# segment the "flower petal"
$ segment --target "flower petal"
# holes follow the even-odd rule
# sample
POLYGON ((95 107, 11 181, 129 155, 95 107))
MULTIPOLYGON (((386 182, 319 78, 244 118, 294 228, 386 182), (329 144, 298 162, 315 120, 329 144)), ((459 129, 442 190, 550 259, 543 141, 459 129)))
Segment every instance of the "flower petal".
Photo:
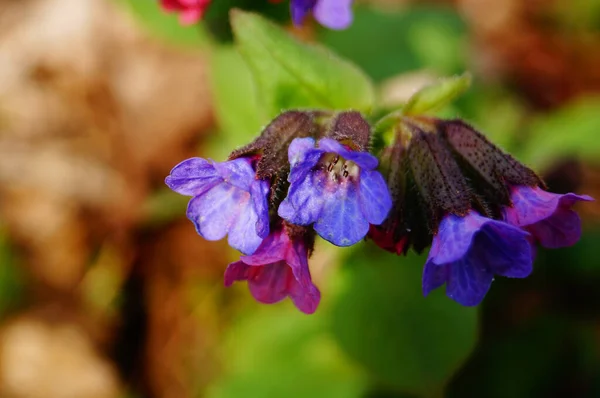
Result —
POLYGON ((289 189, 287 197, 283 200, 278 209, 278 215, 289 222, 299 225, 307 225, 316 222, 321 215, 327 193, 325 186, 325 176, 321 173, 308 173, 302 181, 291 185, 289 189))
POLYGON ((525 228, 546 248, 556 248, 574 245, 579 239, 581 234, 580 220, 576 212, 570 209, 577 201, 592 201, 593 199, 587 195, 565 194, 556 194, 544 191, 538 187, 533 188, 525 186, 513 187, 511 198, 513 205, 504 209, 505 220, 510 224, 525 228))
POLYGON ((297 308, 304 313, 311 314, 315 312, 320 302, 320 291, 312 283, 307 287, 303 287, 300 283, 296 282, 297 283, 292 283, 289 289, 289 295, 292 301, 297 308))
POLYGON ((327 194, 321 215, 314 225, 314 229, 321 237, 338 246, 349 246, 354 244, 361 240, 366 234, 369 228, 369 224, 362 213, 359 202, 357 185, 351 182, 346 182, 339 185, 336 191, 327 194))
POLYGON ((290 0, 290 11, 292 18, 293 23, 297 25, 302 24, 306 16, 313 8, 318 0, 290 0))
POLYGON ((374 170, 378 164, 377 158, 367 152, 355 151, 349 150, 336 140, 328 138, 319 139, 319 149, 329 153, 335 153, 339 155, 343 158, 351 161, 357 164, 362 170, 374 170))
POLYGON ((269 304, 275 303, 280 301, 287 297, 289 293, 288 286, 295 281, 290 268, 284 261, 257 267, 253 267, 250 271, 250 276, 248 280, 249 289, 253 297, 258 301, 262 303, 269 304))
POLYGON ((439 265, 449 263, 460 259, 465 256, 470 247, 474 235, 484 223, 494 221, 481 216, 472 210, 467 216, 462 217, 451 214, 445 217, 440 224, 438 228, 438 234, 434 237, 429 257, 434 263, 439 265))
MULTIPOLYGON (((220 183, 207 192, 191 199, 188 205, 187 212, 187 216, 194 224, 199 235, 208 240, 220 240, 226 235, 233 221, 237 216, 238 204, 245 192, 228 184, 224 183, 220 183)), ((249 197, 249 193, 245 194, 249 197)))
POLYGON ((475 258, 469 256, 452 263, 449 267, 448 279, 446 289, 446 295, 452 299, 465 306, 474 306, 480 303, 489 289, 493 280, 493 274, 489 272, 479 264, 475 258))
POLYGON ((526 230, 532 234, 543 247, 551 249, 572 246, 581 238, 581 221, 579 216, 574 210, 562 208, 558 208, 552 216, 547 218, 532 225, 527 226, 526 230))
POLYGON ((286 235, 280 232, 272 233, 266 238, 262 242, 258 249, 251 255, 241 257, 241 261, 248 265, 255 266, 259 266, 277 262, 285 259, 285 255, 289 244, 289 240, 286 235))
POLYGON ((255 172, 252 166, 250 159, 241 157, 230 161, 222 162, 215 162, 214 165, 215 169, 224 181, 246 191, 250 191, 250 185, 255 179, 255 172))
POLYGON ((267 197, 269 193, 269 185, 268 181, 262 180, 254 180, 250 186, 250 193, 252 198, 254 209, 257 216, 257 220, 255 226, 256 234, 262 238, 266 238, 269 233, 269 217, 267 197))
POLYGON ((448 265, 442 265, 440 266, 435 264, 431 261, 427 261, 424 267, 422 281, 422 287, 423 295, 426 296, 433 290, 443 285, 447 281, 448 277, 448 265))
POLYGON ((168 187, 179 194, 190 196, 197 196, 207 191, 222 181, 222 180, 211 163, 205 159, 201 158, 195 157, 183 161, 174 167, 164 181, 168 187))
POLYGON ((353 19, 352 10, 352 0, 319 0, 314 9, 314 15, 316 20, 321 24, 331 29, 341 30, 346 28, 351 24, 353 19))
POLYGON ((501 222, 485 223, 479 233, 475 236, 472 248, 468 255, 472 259, 473 263, 478 264, 494 274, 507 277, 522 278, 529 276, 532 271, 533 256, 530 243, 526 232, 517 228, 501 222))
POLYGON ((258 222, 258 218, 253 206, 249 199, 249 194, 245 193, 244 194, 247 198, 240 200, 237 204, 237 208, 233 211, 238 215, 232 219, 229 231, 228 242, 230 246, 245 254, 253 254, 259 246, 263 239, 257 234, 256 227, 258 222))
POLYGON ((370 224, 379 225, 385 220, 392 206, 392 200, 387 186, 381 174, 377 171, 370 171, 362 170, 360 176, 360 203, 362 211, 366 219, 370 224))
POLYGON ((228 265, 225 272, 224 277, 224 285, 227 287, 231 286, 235 281, 241 281, 248 280, 250 267, 241 261, 237 261, 228 265))

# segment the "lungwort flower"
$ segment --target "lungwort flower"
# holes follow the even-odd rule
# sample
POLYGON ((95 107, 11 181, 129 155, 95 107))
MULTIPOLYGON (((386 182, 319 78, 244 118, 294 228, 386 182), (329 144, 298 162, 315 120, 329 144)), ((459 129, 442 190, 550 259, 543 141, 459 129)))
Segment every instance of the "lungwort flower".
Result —
POLYGON ((161 0, 161 5, 163 9, 169 12, 174 12, 179 13, 180 18, 180 23, 183 25, 190 25, 199 21, 202 17, 211 0, 161 0))
POLYGON ((267 200, 270 185, 266 180, 255 179, 255 172, 250 158, 243 157, 225 162, 216 162, 200 158, 193 158, 186 160, 175 166, 165 181, 171 189, 183 195, 192 196, 187 209, 187 216, 194 224, 198 233, 207 240, 218 240, 228 235, 229 245, 245 254, 252 254, 269 232, 269 220, 267 200))
POLYGON ((315 311, 320 301, 320 292, 312 282, 307 260, 309 251, 312 247, 312 239, 305 229, 291 226, 286 226, 277 229, 264 240, 254 254, 240 257, 240 261, 230 264, 225 271, 225 286, 230 286, 236 281, 247 281, 250 292, 257 301, 267 304, 275 303, 289 297, 297 308, 304 313, 310 314, 315 311))
POLYGON ((434 238, 430 252, 424 268, 423 279, 423 292, 426 296, 432 290, 446 284, 446 295, 463 305, 471 306, 479 304, 489 289, 495 275, 519 278, 527 277, 532 272, 532 254, 527 232, 501 221, 483 217, 473 210, 465 216, 448 215, 442 221, 434 238))
POLYGON ((290 8, 293 22, 297 25, 302 24, 307 15, 312 12, 316 20, 321 24, 331 29, 341 30, 347 28, 352 22, 353 17, 352 12, 352 4, 353 0, 290 0, 290 8))
POLYGON ((504 218, 510 224, 521 227, 530 233, 545 248, 559 248, 573 245, 579 240, 581 233, 581 222, 577 213, 571 209, 574 204, 580 201, 592 201, 592 197, 585 195, 577 195, 572 193, 564 194, 556 194, 545 191, 539 187, 517 186, 511 188, 511 199, 512 205, 504 208, 504 218))
POLYGON ((300 138, 294 140, 289 147, 288 155, 291 169, 288 179, 290 186, 287 196, 280 205, 278 211, 279 216, 291 223, 299 225, 309 225, 314 223, 314 229, 323 238, 338 246, 349 246, 358 242, 367 234, 370 224, 380 224, 386 217, 392 204, 386 184, 381 175, 376 169, 378 162, 376 158, 368 153, 359 151, 352 151, 334 139, 326 138, 321 139, 316 148, 314 138, 300 138))
POLYGON ((592 198, 573 194, 561 195, 546 192, 544 183, 533 171, 502 151, 469 125, 459 120, 445 121, 427 118, 403 117, 395 127, 395 142, 383 151, 382 160, 394 203, 390 216, 382 225, 371 229, 370 236, 381 248, 401 254, 411 246, 419 252, 432 244, 423 275, 423 292, 426 296, 431 290, 446 284, 446 295, 464 305, 477 305, 489 289, 495 275, 518 278, 526 277, 531 273, 534 254, 532 243, 538 241, 545 247, 554 248, 574 244, 580 237, 580 219, 571 208, 575 202, 592 198))

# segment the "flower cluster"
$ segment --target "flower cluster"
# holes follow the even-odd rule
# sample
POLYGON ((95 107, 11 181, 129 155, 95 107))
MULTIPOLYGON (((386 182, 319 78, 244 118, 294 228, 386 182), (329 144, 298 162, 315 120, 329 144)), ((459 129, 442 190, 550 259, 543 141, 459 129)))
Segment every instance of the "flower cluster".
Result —
POLYGON ((308 263, 316 234, 337 246, 352 246, 367 236, 384 249, 402 255, 412 248, 418 252, 432 246, 423 269, 422 287, 424 295, 445 284, 447 296, 463 305, 470 306, 479 304, 489 289, 495 275, 522 279, 530 275, 537 243, 549 249, 573 245, 581 235, 580 219, 571 208, 576 202, 593 200, 585 195, 548 193, 541 179, 530 169, 499 149, 473 128, 460 120, 442 120, 420 117, 401 117, 393 127, 394 139, 380 154, 382 172, 378 171, 379 159, 370 153, 371 127, 358 112, 341 113, 288 111, 275 118, 253 142, 233 152, 225 163, 198 158, 188 159, 176 166, 166 180, 168 187, 181 194, 192 196, 186 213, 201 236, 210 241, 227 237, 230 245, 244 254, 238 261, 229 265, 225 273, 226 287, 237 281, 247 281, 251 293, 258 302, 275 303, 288 296, 302 312, 313 313, 318 305, 321 295, 311 279, 308 263))
POLYGON ((279 116, 269 124, 255 141, 233 152, 227 161, 219 162, 198 158, 187 159, 174 168, 166 179, 166 183, 172 190, 191 197, 186 214, 194 224, 199 235, 208 240, 219 240, 228 235, 229 245, 244 254, 239 261, 229 265, 225 274, 225 283, 228 287, 235 281, 245 280, 256 300, 265 303, 276 303, 288 296, 302 312, 311 313, 315 311, 320 299, 319 291, 312 282, 308 266, 308 258, 313 249, 315 233, 337 246, 350 246, 362 240, 368 232, 370 225, 382 224, 393 204, 385 181, 377 169, 378 159, 367 152, 371 132, 369 125, 358 112, 343 112, 336 115, 311 112, 288 111, 279 116))
MULTIPOLYGON (((352 4, 353 0, 290 0, 290 11, 293 23, 300 26, 311 12, 317 21, 324 26, 329 28, 338 30, 347 28, 351 23, 353 18, 352 11, 352 4)), ((211 0, 160 0, 162 8, 168 12, 177 12, 180 16, 180 23, 183 25, 189 25, 198 22, 202 17, 210 3, 211 0)))
POLYGON ((395 125, 395 142, 384 150, 381 157, 395 206, 382 226, 372 226, 369 235, 380 247, 398 254, 404 253, 412 246, 418 253, 431 244, 431 249, 424 267, 422 286, 424 295, 445 284, 447 296, 463 305, 470 306, 479 304, 489 289, 495 275, 524 279, 531 273, 536 243, 550 249, 573 245, 579 239, 581 232, 579 216, 570 208, 578 201, 591 201, 592 197, 570 193, 564 195, 549 193, 541 179, 530 169, 499 149, 473 128, 460 120, 445 121, 426 118, 404 117, 395 125))

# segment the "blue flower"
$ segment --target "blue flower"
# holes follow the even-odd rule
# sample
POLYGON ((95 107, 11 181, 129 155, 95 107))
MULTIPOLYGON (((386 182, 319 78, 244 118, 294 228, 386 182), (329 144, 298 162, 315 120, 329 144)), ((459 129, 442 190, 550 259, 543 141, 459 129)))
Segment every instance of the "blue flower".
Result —
POLYGON ((515 186, 510 189, 512 206, 503 208, 504 219, 507 223, 525 229, 545 248, 557 248, 575 245, 581 235, 581 222, 577 213, 570 208, 579 201, 593 201, 592 197, 585 195, 577 195, 572 193, 564 194, 556 194, 545 191, 539 187, 515 186))
POLYGON ((308 13, 312 11, 316 20, 321 24, 331 29, 339 30, 347 28, 351 24, 353 17, 351 8, 353 0, 290 0, 290 9, 293 22, 297 25, 301 25, 308 13))
POLYGON ((187 216, 194 224, 199 235, 208 240, 219 240, 228 235, 229 245, 245 254, 252 254, 269 232, 269 220, 267 199, 269 182, 255 179, 255 173, 250 158, 241 158, 224 162, 217 162, 200 158, 190 158, 175 166, 165 181, 166 185, 177 193, 193 197, 188 204, 187 216))
POLYGON ((530 235, 521 229, 504 222, 483 217, 473 210, 465 216, 447 215, 440 224, 438 232, 434 237, 431 249, 424 269, 422 285, 424 295, 446 283, 446 295, 461 304, 467 306, 473 306, 479 304, 489 289, 495 275, 517 278, 527 277, 532 272, 532 249, 529 241, 530 235))
POLYGON ((381 224, 385 219, 392 205, 391 197, 384 179, 376 169, 378 162, 376 158, 368 153, 351 151, 335 140, 327 138, 321 139, 317 149, 313 138, 297 138, 289 145, 288 154, 291 169, 288 179, 290 183, 288 195, 280 205, 278 211, 279 216, 293 224, 302 225, 314 224, 315 231, 323 238, 338 246, 349 246, 358 242, 367 234, 370 224, 381 224))

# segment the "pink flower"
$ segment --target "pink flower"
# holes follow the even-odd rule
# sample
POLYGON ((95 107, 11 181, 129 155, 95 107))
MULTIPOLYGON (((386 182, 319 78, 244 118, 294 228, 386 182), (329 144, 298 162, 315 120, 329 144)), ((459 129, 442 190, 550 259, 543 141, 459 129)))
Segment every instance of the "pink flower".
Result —
POLYGON ((199 21, 210 3, 210 0, 161 0, 161 5, 163 9, 169 12, 176 12, 180 14, 180 23, 183 25, 190 25, 199 21))
POLYGON ((308 246, 302 237, 291 237, 284 227, 273 232, 266 238, 252 255, 242 256, 239 261, 229 265, 225 272, 225 286, 230 286, 236 281, 247 281, 249 289, 253 297, 261 303, 270 304, 278 302, 289 296, 296 307, 301 311, 307 314, 312 314, 316 309, 320 301, 320 292, 312 282, 308 266, 308 246))

